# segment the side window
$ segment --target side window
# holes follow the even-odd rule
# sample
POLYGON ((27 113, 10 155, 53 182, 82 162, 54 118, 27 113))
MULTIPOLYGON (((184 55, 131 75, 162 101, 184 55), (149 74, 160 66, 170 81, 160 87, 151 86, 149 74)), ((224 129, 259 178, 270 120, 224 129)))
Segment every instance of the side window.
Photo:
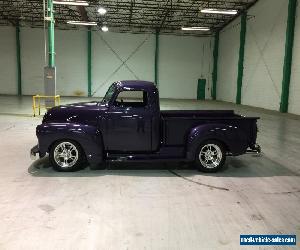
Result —
POLYGON ((145 91, 135 91, 125 90, 121 92, 120 92, 117 97, 114 103, 115 106, 124 107, 146 107, 147 105, 147 92, 145 91))

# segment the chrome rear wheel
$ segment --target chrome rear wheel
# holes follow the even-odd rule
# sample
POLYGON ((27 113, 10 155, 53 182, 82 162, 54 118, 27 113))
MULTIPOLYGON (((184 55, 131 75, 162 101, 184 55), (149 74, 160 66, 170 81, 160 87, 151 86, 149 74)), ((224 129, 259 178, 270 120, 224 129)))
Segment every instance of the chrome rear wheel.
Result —
POLYGON ((199 159, 202 165, 206 168, 211 169, 217 167, 220 163, 222 159, 222 152, 219 146, 215 144, 205 144, 201 149, 199 155, 199 159))
POLYGON ((213 140, 208 140, 200 145, 197 152, 196 153, 196 164, 199 169, 200 170, 204 172, 215 172, 221 168, 224 165, 226 157, 226 153, 223 144, 217 141, 213 140))

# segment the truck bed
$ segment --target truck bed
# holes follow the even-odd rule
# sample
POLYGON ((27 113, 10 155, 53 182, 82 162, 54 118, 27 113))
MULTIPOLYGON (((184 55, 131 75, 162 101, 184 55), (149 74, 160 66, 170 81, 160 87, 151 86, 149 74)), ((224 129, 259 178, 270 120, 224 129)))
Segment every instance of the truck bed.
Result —
POLYGON ((197 118, 201 119, 214 117, 216 118, 231 117, 235 118, 240 117, 242 116, 235 114, 233 110, 162 110, 161 112, 161 116, 166 119, 169 118, 197 118))
POLYGON ((162 110, 161 113, 161 125, 164 142, 163 143, 168 146, 185 146, 187 136, 191 129, 197 126, 210 123, 219 123, 226 124, 234 126, 238 126, 244 133, 248 134, 251 141, 255 141, 256 133, 256 123, 257 117, 246 117, 236 114, 232 110, 170 110, 162 110))

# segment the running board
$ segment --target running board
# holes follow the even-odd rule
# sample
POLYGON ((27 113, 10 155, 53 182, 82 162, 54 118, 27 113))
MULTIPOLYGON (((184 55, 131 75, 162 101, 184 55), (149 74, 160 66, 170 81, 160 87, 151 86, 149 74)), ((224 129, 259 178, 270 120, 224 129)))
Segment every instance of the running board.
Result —
POLYGON ((144 154, 125 154, 111 153, 107 153, 106 158, 107 161, 114 162, 138 162, 157 161, 186 161, 188 160, 184 157, 181 157, 178 153, 175 157, 175 155, 168 155, 156 153, 144 154))

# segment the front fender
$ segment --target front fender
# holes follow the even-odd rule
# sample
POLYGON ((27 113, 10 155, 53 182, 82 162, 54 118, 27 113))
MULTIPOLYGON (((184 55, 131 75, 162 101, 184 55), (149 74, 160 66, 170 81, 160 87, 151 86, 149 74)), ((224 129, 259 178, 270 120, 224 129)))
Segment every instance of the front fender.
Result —
POLYGON ((194 161, 196 152, 198 148, 201 143, 207 140, 216 140, 224 144, 226 148, 226 150, 234 155, 239 155, 245 153, 248 147, 247 138, 245 134, 239 127, 231 125, 221 124, 204 124, 196 127, 191 130, 188 136, 187 141, 187 158, 194 161))
POLYGON ((78 124, 70 123, 44 123, 37 126, 36 133, 38 138, 40 155, 43 156, 50 150, 50 146, 56 141, 64 139, 74 140, 80 144, 84 152, 89 163, 101 163, 103 160, 103 146, 102 135, 100 131, 95 126, 78 124))

